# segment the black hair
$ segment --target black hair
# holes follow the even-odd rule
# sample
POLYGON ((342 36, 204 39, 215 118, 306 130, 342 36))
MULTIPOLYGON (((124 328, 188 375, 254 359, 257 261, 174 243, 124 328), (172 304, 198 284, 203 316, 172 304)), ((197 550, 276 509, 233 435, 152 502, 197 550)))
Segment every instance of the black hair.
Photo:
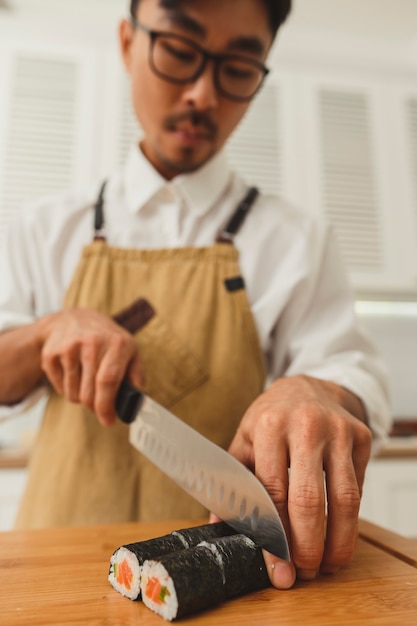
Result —
MULTIPOLYGON (((275 36, 279 28, 284 22, 290 13, 291 7, 291 0, 261 0, 264 4, 267 10, 272 34, 275 36)), ((175 9, 182 3, 188 0, 159 0, 161 7, 169 9, 175 9)), ((140 0, 131 0, 130 6, 130 10, 132 17, 136 17, 137 10, 140 0)))

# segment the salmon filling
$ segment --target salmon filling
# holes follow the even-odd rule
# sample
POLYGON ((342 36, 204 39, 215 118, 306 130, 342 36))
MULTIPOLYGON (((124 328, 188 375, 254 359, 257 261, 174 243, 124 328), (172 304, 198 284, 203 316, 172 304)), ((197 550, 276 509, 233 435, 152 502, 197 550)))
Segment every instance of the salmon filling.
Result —
POLYGON ((151 600, 157 604, 165 604, 165 598, 171 595, 167 587, 162 585, 160 581, 155 577, 153 577, 148 579, 146 586, 145 595, 151 600))
POLYGON ((133 577, 133 573, 131 568, 125 559, 119 563, 114 565, 114 574, 119 584, 123 586, 130 591, 133 577))

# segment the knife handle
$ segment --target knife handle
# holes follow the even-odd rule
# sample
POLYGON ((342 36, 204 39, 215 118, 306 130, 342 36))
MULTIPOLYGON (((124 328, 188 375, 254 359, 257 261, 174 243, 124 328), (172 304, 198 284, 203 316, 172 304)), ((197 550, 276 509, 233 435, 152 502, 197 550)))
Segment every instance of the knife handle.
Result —
POLYGON ((142 403, 144 398, 143 394, 140 391, 125 380, 123 380, 118 391, 115 403, 116 412, 120 420, 128 425, 134 421, 142 403))

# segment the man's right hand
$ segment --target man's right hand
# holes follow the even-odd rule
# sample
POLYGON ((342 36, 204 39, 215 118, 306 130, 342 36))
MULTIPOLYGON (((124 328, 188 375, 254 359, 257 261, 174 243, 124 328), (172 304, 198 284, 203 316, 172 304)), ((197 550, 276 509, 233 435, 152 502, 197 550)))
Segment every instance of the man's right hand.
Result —
POLYGON ((54 313, 44 320, 41 356, 41 369, 57 392, 71 402, 80 403, 95 413, 99 421, 104 425, 111 425, 116 420, 115 399, 122 379, 126 377, 134 385, 140 388, 144 383, 144 373, 137 347, 132 335, 107 316, 94 310, 73 308, 54 313))

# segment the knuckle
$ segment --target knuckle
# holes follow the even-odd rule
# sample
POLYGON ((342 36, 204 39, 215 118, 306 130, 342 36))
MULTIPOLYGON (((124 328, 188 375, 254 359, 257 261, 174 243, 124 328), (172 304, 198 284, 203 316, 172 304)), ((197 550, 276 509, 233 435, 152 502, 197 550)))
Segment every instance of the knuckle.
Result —
POLYGON ((270 406, 264 406, 258 415, 257 420, 257 430, 263 434, 272 432, 277 428, 278 422, 276 410, 270 406))
POLYGON ((44 349, 41 354, 40 361, 41 369, 44 371, 48 371, 53 363, 53 358, 51 354, 48 350, 44 349))
POLYGON ((110 368, 98 373, 96 381, 98 387, 105 387, 114 388, 119 385, 120 381, 120 377, 118 374, 116 369, 112 368, 110 368))
POLYGON ((290 492, 289 501, 289 507, 300 516, 310 516, 319 510, 324 510, 324 496, 321 490, 316 486, 305 483, 305 484, 298 486, 290 492))
POLYGON ((123 333, 117 333, 111 336, 111 343, 112 349, 118 352, 122 353, 130 349, 131 342, 131 338, 127 334, 123 333))
POLYGON ((324 424, 327 422, 327 416, 323 412, 322 406, 315 402, 302 402, 296 411, 293 418, 296 422, 298 437, 300 442, 309 443, 317 441, 322 436, 324 424))
POLYGON ((323 555, 324 545, 320 544, 313 545, 312 543, 308 544, 305 542, 293 542, 293 555, 297 568, 312 570, 318 569, 320 563, 323 555))
POLYGON ((287 505, 287 492, 288 494, 287 486, 280 480, 275 477, 273 478, 265 478, 267 479, 262 478, 262 482, 274 503, 279 509, 287 505))
POLYGON ((361 501, 360 491, 358 487, 348 485, 337 488, 335 492, 332 505, 334 507, 340 512, 355 514, 356 515, 359 510, 361 501))
POLYGON ((60 351, 61 356, 61 360, 66 363, 70 363, 78 356, 80 345, 78 341, 67 341, 62 344, 60 351))
POLYGON ((370 450, 372 445, 372 433, 370 429, 365 423, 359 422, 359 426, 356 433, 356 439, 357 445, 365 448, 370 450))
POLYGON ((98 353, 100 348, 100 344, 102 343, 102 339, 96 335, 89 335, 83 339, 83 344, 82 348, 84 357, 90 359, 94 358, 97 353, 98 353))

